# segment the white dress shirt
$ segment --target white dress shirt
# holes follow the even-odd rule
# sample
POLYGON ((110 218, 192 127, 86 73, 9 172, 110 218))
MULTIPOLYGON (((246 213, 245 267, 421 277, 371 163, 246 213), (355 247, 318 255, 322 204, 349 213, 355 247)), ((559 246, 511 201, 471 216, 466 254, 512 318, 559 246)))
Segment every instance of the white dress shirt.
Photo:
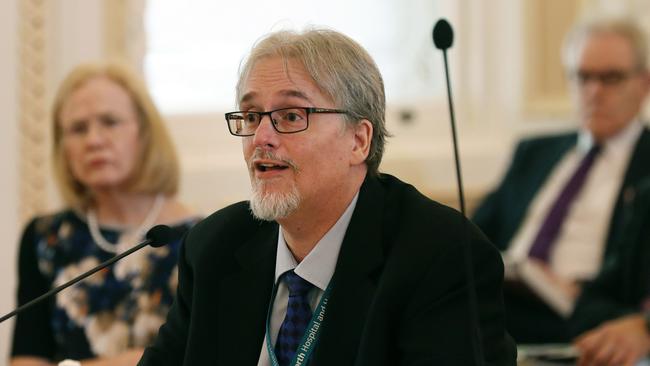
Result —
MULTIPOLYGON (((342 243, 358 199, 358 192, 345 211, 330 230, 323 236, 309 254, 298 264, 286 244, 280 227, 276 256, 275 283, 277 283, 280 276, 284 273, 295 268, 295 273, 315 287, 309 292, 310 307, 314 310, 328 285, 334 272, 342 243)), ((273 305, 270 322, 271 344, 275 347, 275 341, 281 325, 285 317, 289 292, 286 284, 280 281, 273 305)), ((270 366, 271 362, 267 350, 266 335, 262 345, 258 366, 270 366)))
MULTIPOLYGON (((553 272, 565 278, 579 280, 586 280, 594 277, 600 267, 614 206, 619 192, 634 148, 643 128, 641 123, 635 120, 619 133, 604 142, 602 149, 592 167, 582 189, 570 207, 559 234, 550 253, 549 264, 553 272)), ((589 132, 581 131, 575 148, 569 150, 556 166, 532 202, 519 230, 514 237, 509 248, 504 254, 506 264, 517 263, 527 258, 532 243, 548 212, 561 191, 593 144, 593 139, 589 132)))

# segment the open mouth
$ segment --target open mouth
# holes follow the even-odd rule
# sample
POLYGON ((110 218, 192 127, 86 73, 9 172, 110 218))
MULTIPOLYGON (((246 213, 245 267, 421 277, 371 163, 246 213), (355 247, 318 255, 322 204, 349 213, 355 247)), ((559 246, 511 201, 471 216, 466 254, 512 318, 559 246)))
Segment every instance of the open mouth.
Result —
POLYGON ((255 163, 254 165, 256 170, 261 172, 274 171, 284 170, 288 168, 288 165, 276 163, 255 163))

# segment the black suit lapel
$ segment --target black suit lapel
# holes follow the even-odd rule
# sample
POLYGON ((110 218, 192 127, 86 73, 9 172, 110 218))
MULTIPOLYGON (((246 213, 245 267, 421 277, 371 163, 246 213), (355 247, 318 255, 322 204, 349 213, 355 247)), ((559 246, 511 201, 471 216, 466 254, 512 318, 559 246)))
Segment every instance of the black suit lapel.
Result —
POLYGON ((367 178, 362 187, 356 207, 344 238, 334 274, 331 281, 332 291, 318 346, 315 350, 313 361, 314 366, 333 365, 351 365, 355 360, 367 314, 375 291, 377 280, 373 274, 377 273, 376 269, 383 264, 384 256, 382 245, 382 226, 384 210, 384 191, 375 178, 367 178))
POLYGON ((627 215, 637 196, 637 186, 642 179, 650 176, 650 132, 644 127, 642 133, 637 142, 631 156, 614 208, 606 244, 606 256, 614 248, 611 244, 615 242, 615 238, 620 236, 619 232, 622 227, 623 223, 630 219, 627 215))
POLYGON ((543 186, 548 180, 551 174, 561 160, 564 158, 568 151, 575 147, 577 142, 577 134, 573 133, 568 135, 558 136, 555 143, 548 143, 547 146, 542 146, 535 155, 537 161, 531 162, 526 162, 530 165, 526 168, 531 169, 529 177, 525 177, 529 184, 521 185, 520 189, 528 191, 526 194, 521 195, 521 197, 528 197, 527 201, 524 206, 527 209, 530 203, 537 195, 543 186))
POLYGON ((640 181, 640 180, 648 175, 650 159, 650 133, 645 126, 633 150, 629 164, 624 177, 623 187, 634 185, 640 181))
POLYGON ((220 347, 218 365, 257 365, 264 337, 266 317, 274 281, 275 263, 278 232, 278 226, 274 223, 264 223, 258 232, 235 253, 240 269, 220 280, 220 293, 225 294, 225 303, 219 304, 218 325, 217 333, 220 347))

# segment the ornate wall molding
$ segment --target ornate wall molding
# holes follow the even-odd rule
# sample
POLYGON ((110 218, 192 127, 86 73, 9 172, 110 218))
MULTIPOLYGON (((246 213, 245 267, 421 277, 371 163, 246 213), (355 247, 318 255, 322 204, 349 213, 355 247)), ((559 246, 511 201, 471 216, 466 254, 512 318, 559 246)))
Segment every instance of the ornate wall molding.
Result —
POLYGON ((582 7, 581 0, 530 0, 525 2, 524 21, 524 31, 525 37, 524 50, 524 84, 526 100, 524 106, 525 111, 528 115, 565 116, 569 115, 571 110, 561 58, 561 49, 565 35, 576 20, 582 7))
POLYGON ((146 38, 144 26, 144 21, 146 6, 146 0, 105 0, 104 11, 105 9, 104 23, 105 45, 105 54, 107 58, 121 61, 126 63, 141 73, 143 72, 143 63, 146 51, 146 38))
POLYGON ((46 2, 42 0, 22 0, 19 4, 19 64, 18 68, 19 76, 19 154, 20 158, 19 167, 19 216, 20 222, 24 222, 31 217, 46 210, 48 201, 47 182, 50 178, 48 167, 49 151, 49 130, 47 112, 46 26, 46 2))

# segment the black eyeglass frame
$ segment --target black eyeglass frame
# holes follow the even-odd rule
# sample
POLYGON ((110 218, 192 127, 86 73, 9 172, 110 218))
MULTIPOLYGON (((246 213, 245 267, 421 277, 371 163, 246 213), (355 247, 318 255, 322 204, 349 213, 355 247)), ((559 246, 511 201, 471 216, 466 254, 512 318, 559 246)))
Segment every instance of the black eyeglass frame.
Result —
POLYGON ((233 131, 230 123, 231 119, 230 116, 243 113, 259 115, 258 127, 254 130, 256 131, 262 121, 263 117, 268 115, 272 125, 275 131, 281 134, 291 134, 301 132, 307 130, 309 126, 309 114, 345 114, 350 115, 352 114, 348 111, 337 109, 333 109, 314 107, 285 107, 266 112, 252 111, 237 111, 225 113, 225 117, 229 132, 233 135, 239 137, 246 137, 255 135, 255 132, 248 134, 238 134, 233 131), (271 114, 280 111, 287 110, 291 110, 300 109, 305 111, 306 118, 305 127, 301 129, 293 131, 280 131, 277 126, 277 122, 271 117, 271 114))
POLYGON ((630 70, 613 69, 597 72, 592 72, 581 70, 575 70, 569 73, 568 77, 582 87, 592 81, 596 81, 605 86, 617 86, 634 77, 643 72, 642 68, 634 68, 630 70))

